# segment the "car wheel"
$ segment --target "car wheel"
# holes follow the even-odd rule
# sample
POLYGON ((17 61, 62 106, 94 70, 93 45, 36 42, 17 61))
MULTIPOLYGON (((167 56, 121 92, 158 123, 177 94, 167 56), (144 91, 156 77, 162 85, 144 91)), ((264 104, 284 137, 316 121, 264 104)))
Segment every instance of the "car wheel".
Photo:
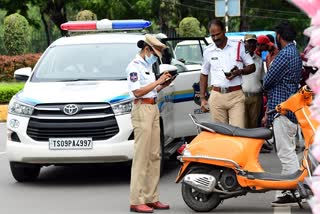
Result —
POLYGON ((27 164, 14 162, 10 162, 10 166, 13 177, 19 182, 30 182, 35 181, 38 177, 40 172, 41 166, 32 164, 27 164))

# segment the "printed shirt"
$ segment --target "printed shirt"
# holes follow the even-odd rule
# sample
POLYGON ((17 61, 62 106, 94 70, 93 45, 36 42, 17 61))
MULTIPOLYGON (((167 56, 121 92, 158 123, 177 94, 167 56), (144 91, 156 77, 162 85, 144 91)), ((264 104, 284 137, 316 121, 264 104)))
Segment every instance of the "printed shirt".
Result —
MULTIPOLYGON (((148 65, 144 59, 139 55, 137 55, 134 60, 131 61, 127 67, 126 71, 127 75, 127 80, 128 84, 129 94, 131 98, 136 98, 133 93, 132 91, 139 89, 155 81, 155 76, 153 72, 152 71, 152 66, 148 65)), ((158 90, 154 89, 153 90, 141 97, 142 98, 152 98, 157 96, 157 91, 158 90)))
MULTIPOLYGON (((290 43, 280 51, 272 63, 264 79, 263 87, 268 93, 268 101, 267 105, 269 110, 275 109, 276 106, 286 100, 292 95, 298 91, 299 83, 301 77, 302 61, 298 51, 294 43, 290 43)), ((287 116, 292 122, 297 123, 295 116, 292 112, 288 112, 287 116)), ((270 126, 276 113, 268 115, 268 123, 270 126)))
POLYGON ((242 79, 243 81, 242 85, 242 89, 244 92, 257 93, 262 91, 262 81, 265 73, 263 63, 262 58, 257 55, 256 56, 255 52, 252 58, 255 64, 256 69, 255 72, 252 73, 247 75, 242 75, 242 79))
POLYGON ((203 61, 202 66, 201 73, 205 75, 211 74, 211 85, 218 87, 227 87, 234 86, 242 84, 242 79, 241 75, 236 77, 231 80, 228 80, 223 72, 229 72, 236 65, 239 69, 243 69, 243 64, 247 66, 254 63, 250 54, 246 53, 242 41, 240 45, 239 55, 240 61, 237 61, 238 41, 233 41, 228 39, 226 46, 222 49, 218 48, 214 43, 207 47, 204 52, 203 61))

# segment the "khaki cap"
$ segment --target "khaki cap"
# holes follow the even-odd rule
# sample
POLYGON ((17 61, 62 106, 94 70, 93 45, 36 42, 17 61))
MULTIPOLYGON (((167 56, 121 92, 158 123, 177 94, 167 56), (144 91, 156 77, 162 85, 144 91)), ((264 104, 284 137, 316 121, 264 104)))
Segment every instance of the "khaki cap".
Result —
POLYGON ((147 34, 146 33, 144 42, 148 44, 148 45, 152 47, 152 48, 155 52, 161 59, 162 55, 162 51, 167 48, 167 46, 159 41, 157 38, 149 34, 147 34))
POLYGON ((257 38, 255 34, 246 34, 244 40, 244 41, 253 40, 257 40, 257 38))

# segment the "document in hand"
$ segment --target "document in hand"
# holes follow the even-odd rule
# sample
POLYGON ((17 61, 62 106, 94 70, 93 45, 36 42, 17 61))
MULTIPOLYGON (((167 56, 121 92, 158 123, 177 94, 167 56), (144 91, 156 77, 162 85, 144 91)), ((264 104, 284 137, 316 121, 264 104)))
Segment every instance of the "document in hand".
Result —
POLYGON ((160 76, 165 73, 170 73, 171 77, 172 78, 169 78, 165 81, 173 81, 177 76, 178 75, 177 68, 176 66, 168 64, 162 64, 158 67, 160 67, 160 73, 159 77, 160 76))

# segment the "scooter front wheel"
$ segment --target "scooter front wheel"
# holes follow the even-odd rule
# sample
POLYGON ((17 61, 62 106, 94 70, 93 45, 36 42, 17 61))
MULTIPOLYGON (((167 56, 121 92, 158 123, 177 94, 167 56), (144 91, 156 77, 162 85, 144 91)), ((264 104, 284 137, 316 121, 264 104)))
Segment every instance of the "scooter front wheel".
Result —
MULTIPOLYGON (((219 193, 213 193, 215 192, 209 193, 204 193, 197 190, 193 188, 189 185, 184 183, 182 183, 182 188, 181 190, 183 199, 188 206, 189 207, 193 210, 199 212, 207 212, 212 210, 218 206, 221 202, 222 201, 219 196, 219 193)), ((206 173, 202 170, 196 170, 192 173, 206 173)))

